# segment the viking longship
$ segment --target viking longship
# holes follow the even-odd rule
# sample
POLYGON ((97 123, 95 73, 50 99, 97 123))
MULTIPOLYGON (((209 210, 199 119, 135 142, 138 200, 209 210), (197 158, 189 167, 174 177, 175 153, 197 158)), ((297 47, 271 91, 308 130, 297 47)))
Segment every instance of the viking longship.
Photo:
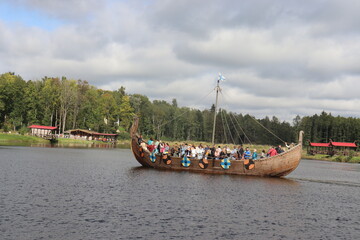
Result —
MULTIPOLYGON (((287 175, 296 169, 300 162, 302 149, 303 136, 303 132, 300 130, 298 143, 292 147, 281 153, 274 156, 262 158, 256 160, 248 159, 236 159, 228 157, 221 159, 207 157, 204 155, 201 159, 197 158, 193 158, 185 155, 180 157, 167 154, 157 154, 153 151, 150 151, 145 142, 141 141, 141 136, 138 132, 139 118, 135 118, 130 130, 131 140, 131 149, 136 159, 142 166, 162 170, 187 171, 203 173, 220 174, 229 174, 268 177, 282 177, 287 175)), ((216 95, 215 116, 217 110, 218 94, 220 90, 219 84, 222 79, 221 74, 217 82, 216 95)), ((215 124, 216 118, 214 115, 214 123, 212 141, 214 143, 215 124)))

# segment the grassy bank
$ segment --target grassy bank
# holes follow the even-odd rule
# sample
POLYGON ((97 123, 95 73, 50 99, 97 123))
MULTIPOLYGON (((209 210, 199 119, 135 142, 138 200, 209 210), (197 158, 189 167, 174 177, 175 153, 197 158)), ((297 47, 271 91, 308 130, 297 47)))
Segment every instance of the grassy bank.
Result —
MULTIPOLYGON (((68 139, 70 138, 59 138, 58 140, 58 144, 64 145, 75 144, 82 145, 80 144, 87 145, 91 144, 104 145, 113 145, 113 143, 100 141, 90 140, 68 139)), ((116 145, 117 146, 123 148, 130 148, 130 140, 124 140, 120 139, 122 140, 117 140, 116 145)))
MULTIPOLYGON (((42 138, 33 136, 16 134, 0 133, 0 145, 11 145, 15 146, 17 145, 21 146, 35 144, 48 144, 50 140, 46 140, 42 138)), ((111 145, 112 143, 105 142, 92 140, 93 141, 75 139, 63 138, 59 138, 58 140, 58 144, 61 145, 88 145, 92 144, 111 145)), ((130 148, 130 140, 118 140, 117 143, 120 147, 129 148, 130 148)))
POLYGON ((340 156, 336 155, 332 156, 323 154, 319 154, 311 155, 307 154, 306 151, 303 151, 302 158, 307 159, 317 160, 326 161, 339 162, 356 163, 360 163, 360 156, 340 156))
POLYGON ((5 145, 14 145, 18 144, 20 145, 36 143, 48 143, 48 140, 32 136, 22 135, 18 134, 14 134, 0 133, 0 144, 5 145))

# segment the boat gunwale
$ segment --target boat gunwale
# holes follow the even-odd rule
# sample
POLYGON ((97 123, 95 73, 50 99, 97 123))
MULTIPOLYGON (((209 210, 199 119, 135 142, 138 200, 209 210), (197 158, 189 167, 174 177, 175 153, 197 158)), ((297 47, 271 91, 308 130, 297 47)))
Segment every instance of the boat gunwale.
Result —
MULTIPOLYGON (((221 167, 213 167, 220 164, 222 159, 210 158, 208 166, 212 165, 212 167, 203 169, 203 168, 198 169, 185 167, 180 167, 182 157, 168 155, 179 164, 180 166, 172 167, 172 164, 168 165, 160 165, 162 160, 161 155, 157 155, 156 159, 160 161, 159 164, 154 164, 150 159, 150 152, 148 149, 144 149, 138 142, 139 136, 140 136, 137 132, 139 118, 136 118, 131 128, 130 133, 132 141, 131 145, 131 149, 138 162, 145 167, 155 168, 161 170, 169 170, 184 171, 208 173, 250 176, 273 177, 281 177, 287 175, 296 169, 300 162, 301 158, 302 142, 303 132, 300 130, 299 143, 293 147, 281 153, 271 157, 261 158, 254 160, 255 165, 259 165, 256 170, 243 169, 243 171, 236 172, 232 169, 231 171, 224 169, 221 167), (279 163, 283 163, 287 166, 276 167, 279 163), (140 147, 144 152, 140 153, 140 147), (139 148, 134 149, 134 145, 139 148), (265 166, 268 164, 273 166, 265 166), (261 170, 258 170, 259 166, 261 170)), ((239 169, 239 164, 245 167, 244 163, 245 159, 234 159, 230 162, 235 162, 239 169)), ((191 164, 197 163, 202 159, 194 158, 189 158, 191 164)))

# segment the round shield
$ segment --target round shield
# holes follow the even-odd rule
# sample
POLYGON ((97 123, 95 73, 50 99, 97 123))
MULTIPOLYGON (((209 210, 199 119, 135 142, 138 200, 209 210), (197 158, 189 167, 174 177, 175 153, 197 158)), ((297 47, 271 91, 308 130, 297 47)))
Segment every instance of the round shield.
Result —
POLYGON ((156 162, 156 157, 154 152, 151 152, 150 157, 150 161, 154 163, 156 162))
POLYGON ((203 159, 199 160, 199 167, 203 169, 206 169, 208 166, 208 160, 206 159, 203 159))
POLYGON ((181 161, 182 166, 187 167, 189 167, 191 163, 191 161, 186 157, 188 156, 184 156, 182 160, 181 161))
POLYGON ((221 167, 226 170, 230 168, 231 164, 231 161, 227 158, 223 159, 221 161, 221 167))
POLYGON ((165 154, 163 155, 162 156, 163 162, 168 165, 170 165, 172 161, 171 162, 171 157, 169 155, 165 154))
POLYGON ((140 156, 143 158, 144 156, 144 152, 142 147, 139 147, 140 156))
POLYGON ((244 166, 246 170, 251 170, 255 168, 255 162, 251 159, 247 159, 249 160, 245 162, 244 160, 244 166))

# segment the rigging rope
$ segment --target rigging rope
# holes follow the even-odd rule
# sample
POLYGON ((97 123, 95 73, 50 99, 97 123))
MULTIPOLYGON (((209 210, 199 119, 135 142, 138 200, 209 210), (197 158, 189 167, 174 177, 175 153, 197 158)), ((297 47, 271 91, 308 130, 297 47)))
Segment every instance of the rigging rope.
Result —
MULTIPOLYGON (((234 139, 229 125, 225 114, 224 113, 223 109, 221 109, 221 113, 220 113, 222 120, 223 127, 225 139, 226 143, 229 143, 227 137, 225 125, 225 123, 229 132, 229 134, 233 144, 235 144, 235 140, 234 139)), ((220 92, 220 101, 222 96, 223 97, 221 90, 220 92)))
MULTIPOLYGON (((250 115, 249 115, 251 118, 253 120, 262 127, 275 137, 284 143, 286 142, 278 136, 269 129, 264 126, 254 117, 250 115)), ((242 132, 244 133, 246 137, 249 141, 250 142, 249 138, 247 137, 244 131, 242 132)), ((236 117, 235 119, 237 120, 236 117)))
MULTIPOLYGON (((232 123, 237 134, 237 136, 240 140, 240 141, 243 146, 244 143, 240 135, 240 134, 237 129, 234 123, 234 122, 231 117, 232 115, 235 119, 235 117, 231 112, 230 115, 230 119, 232 123)), ((241 127, 240 128, 242 131, 241 127)))
MULTIPOLYGON (((240 122, 239 124, 237 117, 236 119, 236 116, 233 115, 234 114, 230 112, 230 117, 232 114, 233 116, 234 120, 235 119, 238 125, 238 126, 244 135, 245 137, 252 146, 252 142, 251 141, 241 126, 240 122)), ((236 127, 234 123, 233 124, 233 125, 235 129, 238 134, 238 136, 242 144, 244 144, 244 142, 241 138, 239 133, 238 132, 236 127)), ((225 100, 225 95, 221 92, 221 96, 224 97, 225 100)))
MULTIPOLYGON (((231 117, 232 116, 245 137, 249 142, 252 146, 252 144, 250 140, 241 126, 238 120, 235 115, 231 112, 230 113, 230 120, 231 120, 235 130, 242 144, 244 144, 243 140, 241 138, 240 134, 237 130, 233 121, 231 117)), ((143 135, 147 135, 151 130, 155 132, 156 132, 156 128, 159 129, 163 126, 179 118, 188 112, 184 110, 184 112, 173 118, 161 124, 156 127, 152 125, 150 129, 146 130, 143 135)), ((235 142, 233 136, 232 136, 230 128, 228 123, 226 117, 221 109, 220 108, 221 113, 220 114, 222 119, 222 123, 224 128, 224 134, 226 142, 227 142, 227 137, 226 133, 225 124, 226 123, 230 136, 234 144, 235 142), (224 120, 225 117, 225 122, 224 120)), ((285 143, 285 141, 278 136, 259 122, 256 118, 250 115, 251 119, 253 120, 263 128, 279 140, 285 143)), ((194 105, 198 103, 207 97, 214 91, 217 89, 215 88, 208 93, 198 101, 197 101, 194 105)), ((223 94, 222 88, 219 92, 222 97, 225 98, 225 94, 223 94)))
POLYGON ((227 126, 230 136, 232 140, 232 143, 235 144, 235 142, 230 129, 229 125, 227 121, 226 116, 224 116, 225 122, 227 126))
POLYGON ((253 145, 251 141, 247 135, 244 130, 241 126, 237 118, 235 117, 237 116, 233 116, 233 117, 237 123, 238 125, 238 126, 244 135, 246 139, 247 139, 251 146, 252 145, 253 145))
POLYGON ((225 124, 223 118, 223 112, 221 108, 220 113, 220 114, 222 121, 222 123, 224 131, 225 140, 226 144, 228 142, 226 133, 225 124))
POLYGON ((269 129, 264 126, 257 120, 252 116, 250 116, 253 120, 266 130, 270 133, 275 137, 284 143, 286 142, 283 140, 274 133, 269 129))
MULTIPOLYGON (((152 129, 155 133, 156 132, 156 128, 161 129, 159 128, 179 118, 188 112, 184 111, 184 112, 177 116, 178 117, 173 118, 168 121, 164 123, 159 125, 156 127, 152 125, 151 124, 151 128, 145 131, 144 134, 145 135, 147 135, 152 129)), ((198 101, 194 104, 194 105, 198 103, 207 97, 214 91, 216 90, 214 89, 213 89, 198 101)))

